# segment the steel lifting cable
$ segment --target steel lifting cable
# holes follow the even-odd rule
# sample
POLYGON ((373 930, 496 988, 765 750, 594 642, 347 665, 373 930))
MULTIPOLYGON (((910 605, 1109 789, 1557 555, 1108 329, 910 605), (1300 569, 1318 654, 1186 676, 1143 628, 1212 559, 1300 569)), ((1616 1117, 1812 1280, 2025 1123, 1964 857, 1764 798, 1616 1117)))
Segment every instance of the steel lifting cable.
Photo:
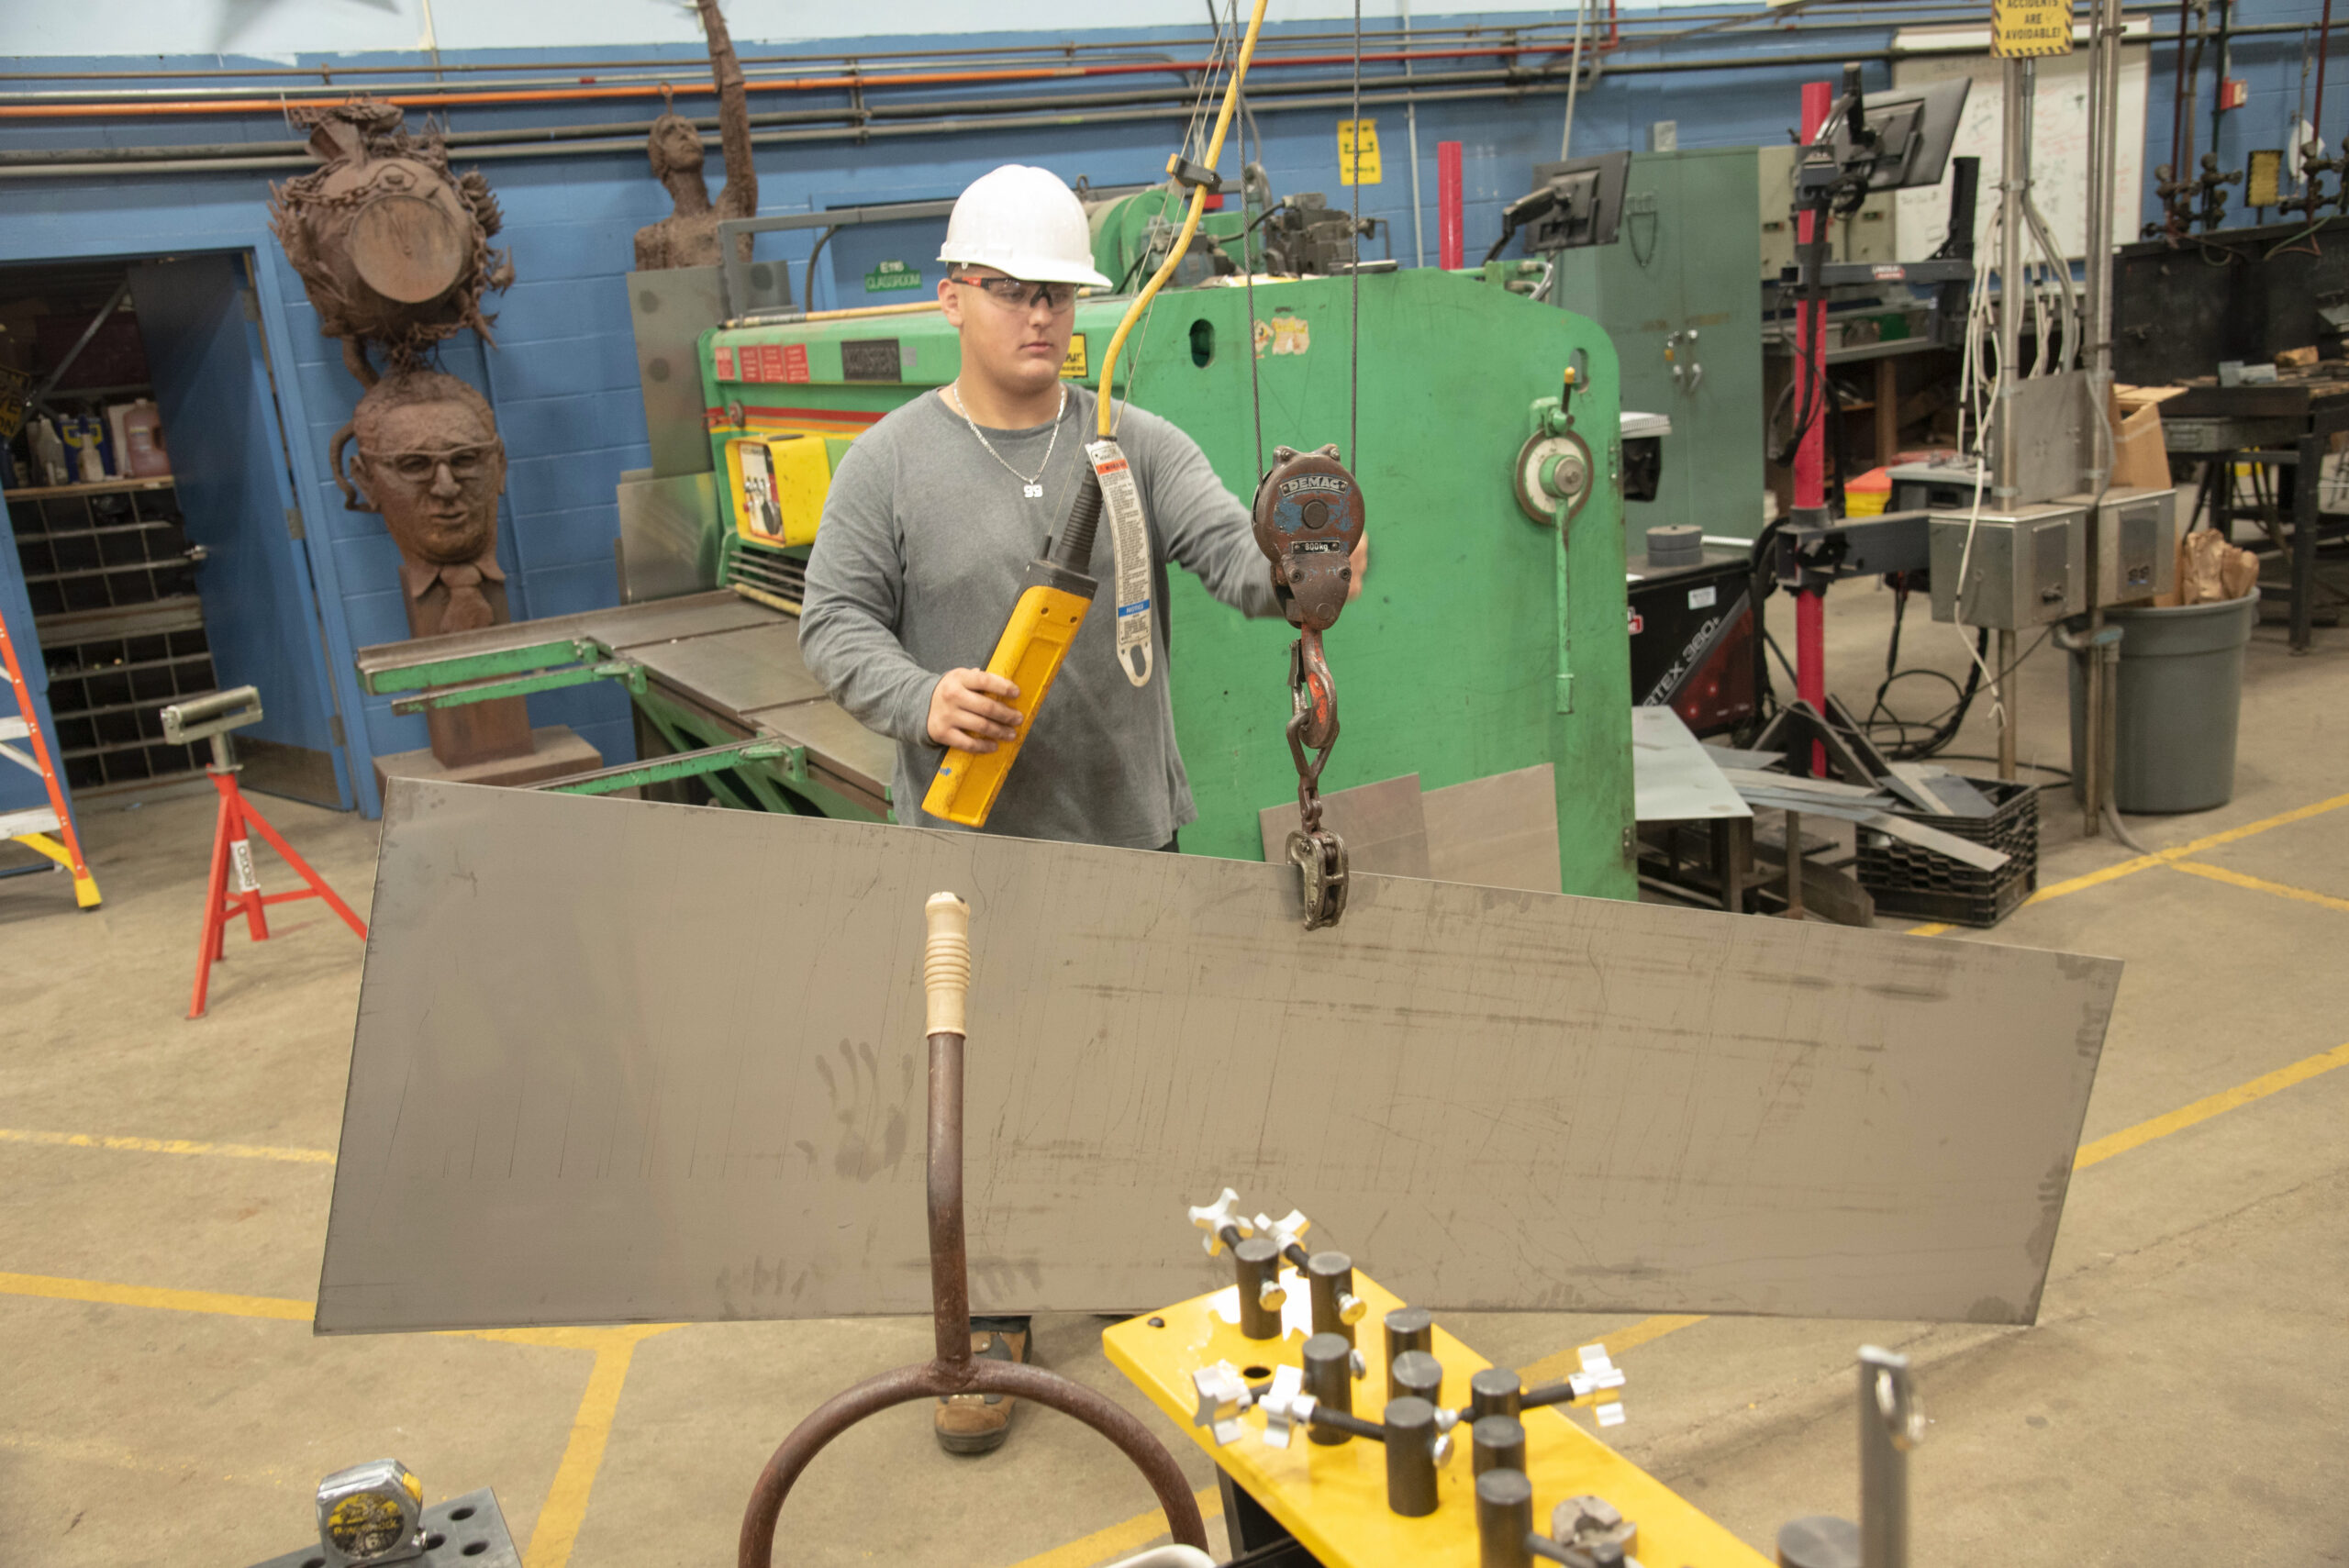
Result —
MULTIPOLYGON (((1259 160, 1263 152, 1261 132, 1243 99, 1241 105, 1241 237, 1243 284, 1248 322, 1246 354, 1249 370, 1255 462, 1253 473, 1261 477, 1265 471, 1264 462, 1257 342, 1258 320, 1253 307, 1252 281, 1254 267, 1251 240, 1257 223, 1248 215, 1248 148, 1252 138, 1259 160)), ((1237 0, 1231 0, 1231 15, 1237 27, 1237 0)))
POLYGON ((1361 112, 1362 0, 1353 0, 1353 54, 1352 93, 1353 136, 1351 140, 1353 200, 1353 244, 1355 254, 1351 267, 1349 440, 1346 450, 1347 462, 1358 466, 1362 461, 1358 441, 1359 386, 1359 314, 1362 236, 1361 211, 1363 125, 1361 112))
MULTIPOLYGON (((1183 225, 1166 258, 1129 306, 1113 335, 1102 363, 1097 433, 1104 440, 1114 438, 1117 409, 1112 398, 1116 365, 1126 340, 1147 307, 1174 274, 1196 234, 1204 207, 1208 188, 1204 183, 1194 184, 1183 225)), ((1211 175, 1235 112, 1235 106, 1260 34, 1270 0, 1254 0, 1251 17, 1217 117, 1202 167, 1211 175)))

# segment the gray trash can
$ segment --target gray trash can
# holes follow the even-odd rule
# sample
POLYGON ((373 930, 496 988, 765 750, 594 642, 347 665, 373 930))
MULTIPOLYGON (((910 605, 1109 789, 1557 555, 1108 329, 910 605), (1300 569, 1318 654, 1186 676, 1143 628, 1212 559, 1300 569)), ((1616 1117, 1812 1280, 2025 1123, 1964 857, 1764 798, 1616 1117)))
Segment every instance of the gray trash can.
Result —
MULTIPOLYGON (((2125 814, 2157 814, 2203 811, 2230 801, 2234 780, 2243 652, 2258 614, 2257 590, 2233 601, 2189 606, 2127 607, 2106 611, 2107 621, 2122 630, 2119 648, 2114 804, 2125 814)), ((2085 694, 2081 662, 2074 659, 2070 673, 2072 768, 2076 781, 2084 776, 2085 694)))

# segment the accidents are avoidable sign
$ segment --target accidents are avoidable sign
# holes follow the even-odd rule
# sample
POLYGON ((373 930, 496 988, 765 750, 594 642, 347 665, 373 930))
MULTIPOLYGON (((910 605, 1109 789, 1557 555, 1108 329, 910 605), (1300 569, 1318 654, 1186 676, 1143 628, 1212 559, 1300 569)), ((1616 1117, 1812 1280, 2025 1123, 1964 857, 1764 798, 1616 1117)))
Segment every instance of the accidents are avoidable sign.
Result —
POLYGON ((2067 0, 1992 0, 1992 51, 2002 60, 2068 54, 2074 44, 2072 8, 2067 0))

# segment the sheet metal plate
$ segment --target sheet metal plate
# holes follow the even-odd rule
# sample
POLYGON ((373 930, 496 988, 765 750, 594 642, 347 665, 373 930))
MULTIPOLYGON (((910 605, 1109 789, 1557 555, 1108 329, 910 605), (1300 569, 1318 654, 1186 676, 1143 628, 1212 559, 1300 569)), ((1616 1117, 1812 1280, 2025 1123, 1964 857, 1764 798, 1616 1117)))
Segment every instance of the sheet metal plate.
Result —
POLYGON ((1751 817, 1752 811, 1710 751, 1696 739, 1678 714, 1668 706, 1652 706, 1632 708, 1632 752, 1636 819, 1642 822, 1751 817))
POLYGON ((1545 763, 1424 792, 1421 798, 1428 837, 1431 874, 1438 880, 1556 894, 1562 891, 1554 765, 1545 763))
POLYGON ((797 618, 776 614, 764 625, 658 645, 632 648, 629 653, 662 682, 695 696, 712 708, 739 716, 767 707, 825 697, 823 684, 807 669, 798 649, 797 618))
POLYGON ((896 742, 866 728, 833 702, 820 700, 749 711, 742 716, 747 723, 808 747, 810 762, 860 784, 879 799, 885 800, 893 780, 896 759, 896 742))
POLYGON ((403 780, 390 791, 317 1318, 321 1331, 920 1313, 930 1308, 923 1201, 922 900, 951 888, 974 906, 966 1155, 972 1290, 978 1310, 1132 1310, 1194 1293, 1200 1257, 1181 1210, 1230 1183, 1253 1206, 1297 1207, 1402 1296, 1435 1307, 1656 1310, 2020 1322, 2033 1318, 2121 966, 2114 960, 1378 875, 1357 878, 1341 927, 1306 933, 1287 866, 403 780))
POLYGON ((358 650, 354 661, 362 674, 454 658, 529 647, 566 639, 592 637, 619 651, 767 624, 785 618, 782 613, 725 589, 682 598, 511 623, 484 629, 371 646, 358 650))
MULTIPOLYGON (((1350 871, 1425 878, 1431 875, 1429 837, 1419 773, 1415 773, 1332 792, 1322 796, 1324 828, 1338 834, 1346 847, 1350 871)), ((1293 797, 1286 804, 1259 810, 1260 838, 1264 862, 1288 865, 1287 839, 1300 825, 1299 807, 1293 797)))
POLYGON ((625 471, 618 487, 618 553, 621 595, 624 604, 651 603, 716 590, 718 580, 718 499, 714 476, 707 472, 656 479, 649 470, 625 471))

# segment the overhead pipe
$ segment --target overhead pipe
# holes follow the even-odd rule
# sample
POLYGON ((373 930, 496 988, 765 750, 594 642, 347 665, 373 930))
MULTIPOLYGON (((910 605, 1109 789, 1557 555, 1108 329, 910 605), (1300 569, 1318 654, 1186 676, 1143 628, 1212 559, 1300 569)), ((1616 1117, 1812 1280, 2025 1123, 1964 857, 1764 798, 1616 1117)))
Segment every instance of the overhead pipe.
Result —
MULTIPOLYGON (((692 72, 702 62, 682 57, 675 60, 577 61, 523 63, 506 61, 411 66, 326 64, 308 67, 254 67, 246 69, 0 72, 0 83, 38 82, 176 81, 200 82, 235 79, 239 86, 216 88, 190 87, 185 92, 250 95, 255 79, 318 78, 321 86, 347 95, 369 92, 375 77, 492 72, 582 72, 578 86, 610 85, 602 79, 618 71, 692 72)), ((1664 25, 1665 16, 1623 17, 1610 31, 1629 47, 1643 47, 1747 24, 1768 28, 1767 36, 1911 27, 1980 25, 1979 13, 1953 9, 1945 0, 1820 0, 1804 8, 1801 20, 1753 11, 1670 11, 1673 30, 1651 37, 1631 29, 1664 25), (1885 18, 1910 6, 1937 7, 1936 15, 1885 18), (1831 8, 1857 12, 1850 20, 1821 15, 1831 8)), ((890 61, 957 59, 1072 59, 1091 53, 1140 53, 1141 46, 1126 41, 1071 42, 1061 45, 894 51, 878 58, 890 61)), ((1489 29, 1497 43, 1464 50, 1466 55, 1564 52, 1564 46, 1523 41, 1547 28, 1565 31, 1570 23, 1534 23, 1489 29)), ((1484 28, 1431 28, 1416 26, 1409 31, 1365 32, 1365 39, 1486 37, 1484 28)), ((749 67, 871 60, 870 55, 824 54, 751 59, 749 67)), ((2305 23, 2230 25, 2230 39, 2307 32, 2305 23)), ((1282 45, 1351 38, 1351 33, 1286 34, 1274 42, 1282 45)), ((103 95, 57 93, 16 95, 26 101, 50 96, 63 102, 99 102, 103 95)), ((2175 45, 2176 35, 2143 33, 2130 41, 2175 45)), ((1887 59, 1889 52, 1845 54, 1831 59, 1887 59)), ((546 85, 540 77, 515 77, 513 86, 546 85)), ((1977 50, 1905 50, 1906 55, 1981 52, 1977 50)), ((1282 56, 1267 52, 1259 67, 1277 62, 1282 56)), ((1180 71, 1186 67, 1170 60, 1163 68, 1180 71)), ((690 92, 690 85, 672 83, 678 93, 690 92)))
MULTIPOLYGON (((1193 114, 1191 97, 1170 95, 1154 104, 1110 112, 1070 114, 1054 110, 1069 98, 1040 95, 968 104, 970 113, 902 124, 874 122, 925 111, 914 106, 872 106, 801 112, 813 118, 849 123, 752 131, 755 145, 785 145, 1021 129, 1053 129, 1146 121, 1193 114)), ((286 149, 283 154, 232 156, 208 146, 188 158, 177 148, 42 150, 0 155, 0 180, 268 172, 312 168, 316 160, 289 142, 228 144, 286 149)), ((1364 87, 1364 104, 1391 105, 1493 101, 1568 91, 1566 70, 1548 68, 1387 76, 1386 82, 1416 83, 1402 92, 1364 87), (1426 84, 1494 83, 1426 91, 1426 84)), ((465 160, 484 161, 557 156, 642 153, 642 123, 630 134, 613 134, 625 127, 596 125, 462 134, 500 139, 463 148, 465 160)), ((1860 61, 1979 55, 1978 48, 1951 47, 1613 62, 1609 76, 1784 70, 1860 61)), ((1349 95, 1320 91, 1321 83, 1266 83, 1252 90, 1251 99, 1268 112, 1335 108, 1351 103, 1349 95)))
MULTIPOLYGON (((1105 93, 1034 95, 1017 99, 928 99, 763 113, 748 117, 750 126, 816 125, 992 113, 1012 114, 1046 108, 1088 108, 1180 103, 1190 113, 1193 99, 1186 90, 1173 88, 1105 93)), ((292 139, 206 144, 171 144, 86 149, 36 149, 0 154, 0 167, 17 164, 258 160, 273 157, 306 163, 311 161, 306 140, 292 139)), ((645 135, 652 121, 621 121, 441 134, 444 146, 462 149, 645 135)), ((1373 83, 1407 83, 1441 86, 1521 80, 1521 72, 1461 72, 1375 78, 1373 83)), ((1277 100, 1326 90, 1326 82, 1264 85, 1258 90, 1264 99, 1277 100)), ((718 119, 704 117, 689 122, 704 131, 718 129, 718 119)))
MULTIPOLYGON (((744 87, 751 93, 849 91, 910 85, 982 85, 1005 83, 1060 81, 1144 73, 1189 76, 1211 70, 1211 61, 1169 60, 953 72, 843 73, 818 76, 747 77, 744 87)), ((353 92, 328 95, 115 101, 88 96, 62 102, 0 102, 0 121, 94 117, 139 118, 331 109, 351 102, 353 92)), ((403 108, 502 106, 715 95, 715 83, 647 83, 462 92, 399 93, 377 95, 377 101, 403 108)), ((1364 63, 1518 57, 1558 51, 1531 44, 1437 50, 1371 51, 1360 56, 1364 63)), ((1286 69, 1353 65, 1353 54, 1292 55, 1264 61, 1264 66, 1286 69)))
MULTIPOLYGON (((940 72, 840 72, 820 75, 755 75, 745 81, 750 92, 863 91, 878 87, 917 85, 981 85, 996 83, 1057 81, 1130 74, 1193 75, 1211 70, 1211 61, 1163 59, 940 72)), ((0 96, 0 120, 99 117, 173 117, 217 114, 278 113, 338 106, 365 88, 346 82, 340 93, 153 99, 101 94, 0 96)), ((565 85, 527 85, 480 91, 372 94, 394 106, 422 109, 620 100, 716 94, 714 83, 654 81, 611 83, 588 78, 565 85)), ((1526 40, 1513 28, 1507 39, 1440 49, 1412 48, 1364 51, 1363 63, 1404 64, 1443 60, 1512 59, 1572 52, 1557 44, 1526 40)), ((1356 55, 1345 52, 1264 55, 1258 70, 1352 66, 1356 55)), ((1848 20, 1773 28, 1775 33, 1880 28, 1881 14, 1867 14, 1848 20)), ((1606 52, 1671 40, 1626 38, 1610 27, 1610 36, 1593 47, 1606 52)), ((1909 26, 1962 23, 1966 17, 1956 14, 1903 20, 1909 26)), ((1890 58, 1890 53, 1854 55, 1847 50, 1832 58, 1890 58)), ((1768 22, 1767 14, 1753 13, 1749 18, 1758 25, 1768 22)))
MULTIPOLYGON (((669 58, 443 63, 440 65, 355 64, 330 61, 310 66, 0 72, 0 82, 194 81, 318 77, 322 87, 351 89, 369 77, 498 72, 585 72, 696 71, 703 62, 699 54, 669 58)), ((1936 8, 1949 12, 1948 21, 1960 24, 1978 18, 1943 0, 1816 0, 1804 7, 1802 22, 1752 9, 1677 9, 1624 20, 1609 0, 1609 37, 1623 37, 1625 28, 1667 28, 1664 39, 1742 25, 1765 25, 1776 33, 1879 27, 1885 10, 1936 8), (1833 20, 1824 14, 1839 9, 1859 12, 1857 20, 1833 20)), ((1022 45, 745 57, 745 68, 864 64, 931 60, 1068 60, 1089 53, 1152 52, 1152 46, 1131 40, 1069 41, 1055 46, 1022 45)), ((1567 24, 1531 21, 1502 26, 1473 25, 1431 28, 1412 24, 1397 28, 1364 30, 1362 40, 1497 39, 1511 45, 1549 29, 1564 31, 1567 24)), ((1350 30, 1284 33, 1263 45, 1271 52, 1306 43, 1353 41, 1356 36, 1350 30)), ((1201 40, 1177 39, 1176 47, 1199 48, 1201 40)), ((529 78, 514 78, 514 85, 534 85, 529 78)), ((1929 17, 1924 26, 1944 20, 1929 17)))

